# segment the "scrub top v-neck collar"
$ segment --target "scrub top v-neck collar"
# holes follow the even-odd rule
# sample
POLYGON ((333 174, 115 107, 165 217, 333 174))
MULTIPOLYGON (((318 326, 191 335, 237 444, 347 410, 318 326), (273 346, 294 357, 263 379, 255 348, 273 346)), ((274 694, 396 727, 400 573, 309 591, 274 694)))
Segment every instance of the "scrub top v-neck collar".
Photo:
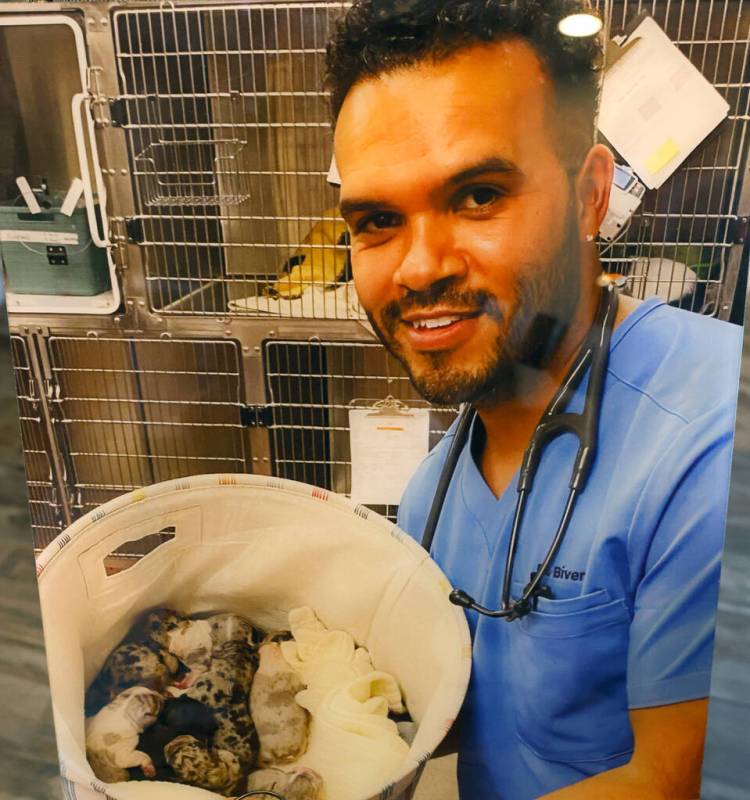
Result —
MULTIPOLYGON (((468 513, 476 519, 483 531, 488 556, 492 556, 499 542, 503 537, 499 534, 506 529, 515 508, 519 470, 515 471, 501 497, 496 497, 487 483, 473 456, 474 444, 479 433, 477 427, 482 422, 477 415, 472 422, 468 442, 460 456, 459 467, 461 497, 468 513)), ((654 296, 645 300, 632 312, 623 321, 613 332, 610 347, 611 359, 618 344, 637 323, 653 310, 664 304, 664 300, 654 296)), ((584 380, 576 395, 585 390, 586 382, 584 380)), ((611 360, 610 369, 614 366, 611 360)))

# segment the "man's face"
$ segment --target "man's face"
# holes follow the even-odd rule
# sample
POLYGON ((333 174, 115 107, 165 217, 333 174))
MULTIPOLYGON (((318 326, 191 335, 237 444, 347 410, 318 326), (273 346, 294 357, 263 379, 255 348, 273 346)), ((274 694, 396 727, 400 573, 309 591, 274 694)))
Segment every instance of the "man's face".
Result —
POLYGON ((346 97, 335 128, 335 152, 341 178, 341 210, 350 228, 353 272, 359 298, 385 345, 404 363, 420 393, 437 402, 479 401, 512 380, 514 367, 540 349, 539 321, 554 316, 566 325, 574 314, 579 294, 580 269, 574 192, 555 146, 552 88, 533 49, 519 38, 471 48, 440 64, 425 63, 357 83, 346 97))

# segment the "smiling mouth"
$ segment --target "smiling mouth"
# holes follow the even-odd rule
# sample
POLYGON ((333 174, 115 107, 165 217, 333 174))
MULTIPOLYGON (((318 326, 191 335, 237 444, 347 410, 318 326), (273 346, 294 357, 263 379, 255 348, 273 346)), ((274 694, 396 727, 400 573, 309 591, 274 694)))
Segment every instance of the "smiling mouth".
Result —
POLYGON ((453 324, 479 316, 479 312, 469 314, 451 315, 446 314, 441 316, 418 318, 410 320, 404 320, 405 324, 416 330, 445 328, 453 324))

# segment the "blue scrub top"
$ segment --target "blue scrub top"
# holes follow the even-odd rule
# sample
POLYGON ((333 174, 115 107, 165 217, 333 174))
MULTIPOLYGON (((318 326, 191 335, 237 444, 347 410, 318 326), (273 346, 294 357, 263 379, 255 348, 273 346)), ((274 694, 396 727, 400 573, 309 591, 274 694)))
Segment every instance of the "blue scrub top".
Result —
MULTIPOLYGON (((473 639, 473 667, 469 691, 460 717, 459 778, 461 797, 473 800, 527 800, 628 762, 634 745, 627 710, 707 697, 731 461, 742 332, 739 327, 668 306, 653 297, 634 310, 613 333, 600 422, 598 454, 586 488, 579 499, 566 537, 546 580, 555 599, 540 599, 535 613, 511 623, 466 612, 473 639)), ((488 488, 467 445, 461 455, 447 495, 431 552, 452 583, 489 607, 498 607, 516 492, 516 478, 498 500, 488 488)), ((571 467, 579 442, 567 433, 546 448, 525 513, 515 565, 512 596, 516 597, 546 554, 566 500, 571 467)), ((428 456, 410 482, 399 510, 399 525, 419 542, 452 434, 452 429, 428 456)), ((582 410, 586 379, 569 404, 569 410, 582 410)), ((471 441, 482 432, 477 417, 471 441)))

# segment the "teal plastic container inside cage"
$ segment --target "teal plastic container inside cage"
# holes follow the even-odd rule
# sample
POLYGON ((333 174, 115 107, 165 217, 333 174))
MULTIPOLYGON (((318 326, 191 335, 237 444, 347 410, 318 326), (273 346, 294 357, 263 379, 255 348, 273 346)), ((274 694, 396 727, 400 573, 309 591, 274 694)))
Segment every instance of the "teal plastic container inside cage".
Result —
POLYGON ((7 291, 22 294, 93 296, 104 292, 111 288, 109 269, 105 250, 96 246, 91 239, 85 209, 77 207, 69 217, 59 211, 60 199, 53 196, 40 198, 40 203, 45 200, 41 213, 33 214, 24 206, 7 204, 0 206, 0 255, 2 259, 7 291))

